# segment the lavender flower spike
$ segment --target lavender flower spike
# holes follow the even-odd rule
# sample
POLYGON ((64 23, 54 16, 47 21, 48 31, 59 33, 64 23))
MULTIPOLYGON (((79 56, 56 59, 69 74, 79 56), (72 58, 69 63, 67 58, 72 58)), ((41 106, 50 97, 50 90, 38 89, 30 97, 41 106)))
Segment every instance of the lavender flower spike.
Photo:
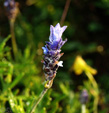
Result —
POLYGON ((44 60, 41 62, 45 65, 43 65, 43 69, 45 74, 46 81, 50 81, 48 83, 49 86, 51 84, 52 85, 53 80, 56 75, 57 69, 60 67, 58 66, 63 67, 62 62, 63 64, 63 61, 59 61, 60 57, 65 53, 59 53, 61 52, 61 48, 67 40, 66 38, 63 42, 62 37, 62 35, 65 30, 67 27, 67 26, 60 27, 60 26, 59 22, 54 28, 51 24, 50 28, 50 32, 49 41, 48 43, 47 41, 45 47, 42 47, 44 55, 44 60))
POLYGON ((7 15, 9 20, 11 20, 15 21, 15 19, 18 13, 18 3, 13 0, 5 0, 4 3, 4 7, 5 5, 7 15))

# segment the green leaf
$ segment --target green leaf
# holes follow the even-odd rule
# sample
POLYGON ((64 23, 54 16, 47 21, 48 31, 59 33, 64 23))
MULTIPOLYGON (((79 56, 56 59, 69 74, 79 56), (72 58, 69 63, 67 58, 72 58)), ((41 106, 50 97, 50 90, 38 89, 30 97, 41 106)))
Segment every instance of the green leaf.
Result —
POLYGON ((24 110, 23 106, 22 99, 19 99, 19 105, 17 99, 16 98, 11 91, 10 89, 8 93, 9 95, 8 94, 9 103, 13 112, 16 113, 25 113, 24 110))
POLYGON ((10 34, 8 37, 4 39, 2 43, 0 45, 0 51, 1 53, 4 47, 5 47, 6 43, 9 39, 11 36, 10 34))

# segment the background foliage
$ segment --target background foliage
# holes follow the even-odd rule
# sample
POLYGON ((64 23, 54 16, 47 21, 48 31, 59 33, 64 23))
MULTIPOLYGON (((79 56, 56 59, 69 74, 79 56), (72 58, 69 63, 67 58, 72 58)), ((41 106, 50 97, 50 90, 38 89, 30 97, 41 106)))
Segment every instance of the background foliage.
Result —
MULTIPOLYGON (((98 113, 109 113, 109 66, 109 61, 108 63, 109 55, 108 33, 109 31, 108 25, 109 15, 109 0, 71 0, 67 14, 63 25, 67 25, 68 27, 63 36, 63 39, 68 38, 68 42, 63 46, 62 51, 66 54, 61 58, 64 62, 64 67, 59 69, 53 85, 51 89, 47 93, 36 109, 36 113, 81 113, 81 104, 79 99, 81 92, 84 88, 87 89, 89 96, 89 100, 87 104, 87 113, 93 113, 92 107, 94 98, 92 94, 90 93, 91 85, 87 77, 84 72, 79 76, 76 75, 72 69, 72 66, 77 55, 81 55, 87 63, 89 65, 97 69, 98 73, 94 77, 98 84, 99 90, 99 94, 98 113)), ((50 31, 49 30, 51 24, 55 26, 59 22, 61 21, 62 16, 66 2, 66 0, 16 0, 19 4, 20 13, 17 17, 15 24, 15 33, 16 41, 18 48, 18 56, 14 58, 12 50, 9 22, 6 16, 6 12, 3 5, 4 0, 0 0, 0 113, 2 113, 10 110, 11 112, 16 113, 28 113, 34 100, 37 99, 40 93, 43 89, 44 75, 41 62, 43 54, 42 51, 42 47, 48 39, 50 31)))

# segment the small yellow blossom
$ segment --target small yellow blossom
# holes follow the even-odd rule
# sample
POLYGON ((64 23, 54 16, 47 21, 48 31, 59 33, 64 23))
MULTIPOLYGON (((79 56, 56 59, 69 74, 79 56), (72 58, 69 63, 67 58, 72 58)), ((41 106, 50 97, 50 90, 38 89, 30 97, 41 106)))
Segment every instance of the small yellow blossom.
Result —
POLYGON ((93 75, 95 75, 97 72, 98 71, 88 65, 83 59, 81 56, 77 56, 75 60, 73 65, 70 70, 72 70, 70 71, 74 70, 74 72, 78 75, 82 74, 83 71, 87 72, 87 71, 91 73, 93 75))

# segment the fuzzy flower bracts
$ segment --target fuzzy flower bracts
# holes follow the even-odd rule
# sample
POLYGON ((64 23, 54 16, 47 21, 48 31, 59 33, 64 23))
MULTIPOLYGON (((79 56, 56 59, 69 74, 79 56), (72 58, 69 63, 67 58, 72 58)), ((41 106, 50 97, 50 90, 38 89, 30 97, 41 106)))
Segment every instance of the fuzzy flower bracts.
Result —
POLYGON ((48 83, 46 85, 50 86, 50 88, 53 82, 53 80, 56 75, 57 69, 60 67, 58 66, 63 67, 62 62, 63 64, 63 61, 59 61, 60 57, 65 53, 59 53, 61 52, 61 48, 67 40, 66 38, 63 42, 62 37, 62 35, 65 30, 67 27, 67 26, 60 27, 60 26, 59 22, 54 28, 51 24, 50 29, 50 31, 49 42, 46 41, 46 43, 45 47, 42 47, 44 55, 44 57, 42 61, 42 62, 44 65, 43 64, 43 68, 45 75, 46 81, 48 81, 48 83))

